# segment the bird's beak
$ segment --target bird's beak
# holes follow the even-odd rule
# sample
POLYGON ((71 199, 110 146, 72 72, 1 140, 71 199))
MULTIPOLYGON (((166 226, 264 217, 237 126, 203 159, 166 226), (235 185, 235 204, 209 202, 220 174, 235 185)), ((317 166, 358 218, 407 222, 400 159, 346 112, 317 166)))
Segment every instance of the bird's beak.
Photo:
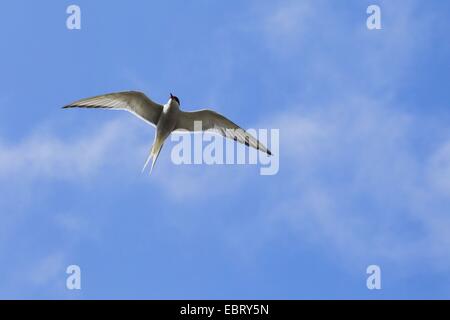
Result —
POLYGON ((172 93, 170 93, 170 97, 172 100, 173 96, 172 93))

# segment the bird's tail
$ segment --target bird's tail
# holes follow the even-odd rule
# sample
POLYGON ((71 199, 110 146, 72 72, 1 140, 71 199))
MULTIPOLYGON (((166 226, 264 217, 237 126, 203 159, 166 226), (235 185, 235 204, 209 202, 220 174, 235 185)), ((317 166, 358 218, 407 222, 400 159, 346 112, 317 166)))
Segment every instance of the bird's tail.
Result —
POLYGON ((142 170, 142 172, 144 172, 147 166, 151 159, 152 159, 152 162, 150 170, 150 174, 151 174, 155 163, 158 157, 163 145, 164 141, 160 139, 156 138, 154 143, 151 149, 148 157, 146 161, 142 170))

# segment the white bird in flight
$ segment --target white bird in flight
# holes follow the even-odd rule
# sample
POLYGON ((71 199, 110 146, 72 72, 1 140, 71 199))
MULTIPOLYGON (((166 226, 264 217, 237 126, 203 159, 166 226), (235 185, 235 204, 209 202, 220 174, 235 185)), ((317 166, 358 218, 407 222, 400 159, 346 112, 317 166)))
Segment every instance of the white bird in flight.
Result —
POLYGON ((151 173, 166 138, 174 131, 185 131, 194 132, 199 129, 195 122, 201 122, 201 131, 212 130, 227 138, 229 138, 261 151, 271 156, 271 152, 264 145, 237 125, 225 117, 211 110, 200 110, 191 112, 187 112, 180 110, 180 100, 175 96, 171 94, 168 102, 164 105, 156 103, 147 97, 144 93, 135 91, 128 91, 101 95, 76 101, 63 107, 64 108, 103 108, 129 111, 152 126, 156 127, 156 133, 154 142, 142 171, 144 171, 151 159, 152 161, 150 172, 151 173))

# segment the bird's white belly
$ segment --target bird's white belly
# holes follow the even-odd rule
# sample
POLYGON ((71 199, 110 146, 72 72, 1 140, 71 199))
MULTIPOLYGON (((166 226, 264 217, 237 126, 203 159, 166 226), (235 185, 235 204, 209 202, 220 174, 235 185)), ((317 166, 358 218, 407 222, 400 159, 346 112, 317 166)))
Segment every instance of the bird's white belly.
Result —
POLYGON ((177 121, 177 117, 179 112, 179 109, 175 106, 171 104, 167 104, 163 106, 163 110, 157 125, 157 133, 163 137, 167 137, 174 129, 177 121))

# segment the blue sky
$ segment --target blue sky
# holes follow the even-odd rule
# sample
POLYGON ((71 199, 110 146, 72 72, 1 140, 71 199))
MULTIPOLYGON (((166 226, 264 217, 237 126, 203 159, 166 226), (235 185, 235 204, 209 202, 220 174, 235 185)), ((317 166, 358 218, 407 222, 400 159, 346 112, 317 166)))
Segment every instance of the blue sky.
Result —
POLYGON ((100 298, 201 299, 230 298, 298 299, 309 298, 450 298, 450 124, 449 3, 442 1, 223 1, 43 1, 18 1, 3 3, 0 19, 1 49, 0 100, 0 298, 50 298, 85 299, 100 298), (171 91, 180 97, 183 108, 212 107, 246 128, 280 128, 280 172, 275 176, 260 176, 258 166, 175 166, 170 160, 171 142, 164 146, 152 176, 140 173, 155 131, 128 113, 97 110, 60 110, 61 106, 77 99, 120 90, 143 90, 155 101, 166 102, 171 91), (366 288, 366 267, 374 263, 382 267, 382 290, 371 291, 366 288), (66 266, 73 264, 81 266, 82 291, 66 290, 66 266), (70 31, 66 28, 66 6, 76 3, 82 11, 82 29, 70 31), (366 7, 378 3, 382 14, 382 30, 369 31, 366 27, 366 7))

